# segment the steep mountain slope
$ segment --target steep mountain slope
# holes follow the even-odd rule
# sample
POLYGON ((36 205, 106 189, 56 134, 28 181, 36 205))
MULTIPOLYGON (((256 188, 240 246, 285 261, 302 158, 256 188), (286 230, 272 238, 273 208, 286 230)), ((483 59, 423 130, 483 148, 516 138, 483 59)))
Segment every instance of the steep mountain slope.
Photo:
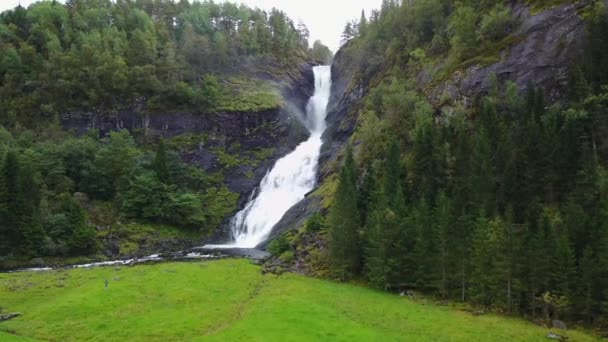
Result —
MULTIPOLYGON (((515 82, 522 94, 529 85, 540 86, 550 102, 567 101, 565 90, 569 85, 569 69, 578 58, 582 58, 582 51, 585 38, 585 27, 579 13, 591 5, 587 2, 577 2, 564 4, 533 13, 528 5, 514 2, 511 9, 511 15, 514 22, 519 23, 507 45, 494 52, 489 62, 479 63, 473 58, 445 72, 439 72, 448 62, 444 59, 433 65, 434 72, 413 69, 418 88, 439 113, 445 105, 448 109, 451 103, 459 103, 465 106, 472 106, 474 99, 488 93, 490 86, 490 75, 495 75, 503 87, 508 81, 515 82), (432 73, 441 77, 432 77, 432 73)), ((377 79, 370 82, 360 79, 362 54, 359 41, 353 40, 342 47, 335 55, 332 66, 332 98, 327 119, 329 127, 325 135, 324 153, 320 164, 320 183, 336 171, 344 144, 350 139, 355 130, 362 103, 370 88, 379 83, 385 75, 381 72, 376 75, 377 79)), ((321 208, 320 204, 324 196, 315 196, 311 194, 305 201, 293 209, 276 228, 276 232, 300 227, 308 216, 321 208)), ((387 69, 395 66, 385 65, 387 69)))
POLYGON ((312 68, 322 43, 309 49, 307 28, 296 24, 280 10, 265 11, 228 3, 175 1, 117 1, 78 0, 65 3, 42 1, 25 8, 20 6, 0 14, 0 193, 0 256, 8 262, 45 264, 44 256, 60 263, 65 256, 100 258, 137 255, 201 244, 212 235, 226 238, 225 223, 244 203, 273 163, 307 137, 301 122, 314 87, 312 68))
POLYGON ((350 39, 335 56, 333 68, 333 106, 329 113, 324 152, 319 172, 320 185, 280 221, 267 248, 296 271, 345 280, 362 279, 370 285, 388 291, 416 289, 448 299, 465 301, 492 311, 517 313, 543 323, 563 319, 605 327, 608 274, 608 227, 605 223, 607 141, 606 96, 608 49, 605 32, 608 27, 608 12, 603 1, 487 2, 460 2, 424 0, 401 4, 386 0, 380 10, 360 21, 350 39))

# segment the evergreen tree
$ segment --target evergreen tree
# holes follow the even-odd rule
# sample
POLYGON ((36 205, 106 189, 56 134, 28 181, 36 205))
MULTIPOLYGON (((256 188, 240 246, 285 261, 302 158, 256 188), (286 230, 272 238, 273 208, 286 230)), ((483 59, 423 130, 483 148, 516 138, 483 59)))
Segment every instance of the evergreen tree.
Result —
POLYGON ((169 183, 169 172, 167 160, 167 155, 166 148, 164 143, 164 139, 162 137, 159 141, 155 158, 154 163, 154 169, 158 177, 161 181, 165 183, 169 183))
MULTIPOLYGON (((2 187, 0 202, 0 207, 2 218, 0 225, 3 225, 4 236, 8 241, 19 242, 21 235, 19 230, 22 219, 23 211, 25 203, 20 187, 21 182, 19 176, 19 164, 18 157, 15 151, 9 150, 5 157, 2 170, 0 174, 0 183, 2 187)), ((11 246, 11 249, 18 246, 11 246)))
POLYGON ((377 167, 375 163, 369 162, 365 170, 365 173, 363 177, 362 183, 359 189, 358 204, 358 209, 361 216, 361 224, 364 228, 367 222, 367 218, 370 212, 374 210, 373 205, 377 199, 378 193, 381 189, 377 183, 377 167))
POLYGON ((358 273, 360 265, 360 239, 359 235, 360 223, 360 216, 357 206, 356 171, 352 154, 352 150, 349 146, 346 151, 345 161, 340 173, 336 192, 333 204, 330 210, 328 218, 330 255, 332 268, 335 275, 342 280, 350 279, 358 273))
POLYGON ((401 178, 400 153, 398 144, 396 140, 392 140, 389 145, 384 175, 384 183, 383 187, 387 202, 388 207, 399 215, 404 211, 404 201, 402 181, 401 178))
POLYGON ((445 193, 441 193, 438 198, 437 204, 434 211, 435 224, 438 234, 438 261, 441 274, 440 279, 439 290, 442 298, 448 298, 449 284, 451 278, 453 262, 451 262, 452 252, 452 244, 457 232, 451 229, 453 220, 452 217, 452 206, 450 198, 445 193))
POLYGON ((504 256, 501 252, 502 244, 504 240, 504 224, 500 219, 490 220, 482 217, 477 220, 474 236, 472 242, 472 253, 471 262, 472 266, 471 281, 471 296, 475 302, 486 307, 491 307, 500 297, 500 290, 502 287, 501 267, 504 261, 504 256))
POLYGON ((574 306, 575 311, 588 323, 592 323, 595 306, 600 303, 594 302, 594 280, 597 274, 597 266, 595 256, 591 248, 587 246, 584 250, 581 258, 579 262, 577 277, 578 281, 575 301, 574 306))
POLYGON ((358 26, 358 32, 360 36, 364 36, 367 34, 368 28, 368 23, 366 15, 364 10, 362 10, 361 15, 358 26))
POLYGON ((471 175, 471 191, 472 201, 477 209, 477 213, 489 217, 493 216, 495 208, 495 179, 492 161, 491 146, 489 142, 490 138, 482 128, 474 137, 474 144, 471 156, 471 165, 470 169, 471 175))
POLYGON ((433 219, 433 212, 426 200, 421 199, 417 205, 414 217, 416 228, 416 235, 415 245, 413 251, 416 267, 415 273, 414 273, 417 286, 423 289, 430 289, 434 290, 438 288, 438 282, 440 279, 440 271, 439 267, 440 259, 440 253, 438 244, 439 236, 438 228, 433 219))

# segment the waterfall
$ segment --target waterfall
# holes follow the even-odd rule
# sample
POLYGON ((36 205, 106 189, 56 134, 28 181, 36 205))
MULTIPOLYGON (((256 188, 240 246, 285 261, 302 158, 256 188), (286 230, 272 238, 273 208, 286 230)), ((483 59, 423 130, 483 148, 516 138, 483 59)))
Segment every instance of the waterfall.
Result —
POLYGON ((289 209, 303 199, 305 195, 314 188, 319 157, 322 144, 322 134, 326 127, 325 120, 331 87, 331 71, 330 66, 318 66, 313 68, 315 80, 315 90, 307 105, 306 126, 311 134, 309 139, 297 146, 294 151, 277 161, 273 167, 265 176, 261 182, 257 195, 247 203, 245 207, 232 218, 230 225, 233 240, 229 245, 213 246, 207 246, 215 248, 254 248, 268 237, 272 229, 289 209))

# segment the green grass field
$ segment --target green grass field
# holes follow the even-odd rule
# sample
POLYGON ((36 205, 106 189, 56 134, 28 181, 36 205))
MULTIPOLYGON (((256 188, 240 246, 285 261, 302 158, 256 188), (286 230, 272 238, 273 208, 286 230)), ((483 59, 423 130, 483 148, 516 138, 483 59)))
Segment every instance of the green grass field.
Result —
MULTIPOLYGON (((246 260, 228 259, 219 261, 188 263, 167 263, 130 267, 63 270, 39 273, 0 274, 0 305, 4 312, 21 312, 22 316, 0 324, 0 341, 23 341, 40 340, 63 341, 240 341, 471 341, 544 341, 547 330, 521 320, 489 315, 477 317, 446 307, 413 303, 404 298, 359 287, 308 278, 294 274, 274 275, 261 275, 259 267, 246 260), (109 279, 109 289, 104 289, 104 279, 109 279)), ((567 331, 570 341, 593 341, 593 337, 577 331, 567 331)))

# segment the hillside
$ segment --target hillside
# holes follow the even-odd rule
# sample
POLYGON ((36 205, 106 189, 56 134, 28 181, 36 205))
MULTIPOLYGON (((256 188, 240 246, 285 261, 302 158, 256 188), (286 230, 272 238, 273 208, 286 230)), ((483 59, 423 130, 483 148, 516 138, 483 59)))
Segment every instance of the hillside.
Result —
MULTIPOLYGON (((37 273, 0 274, 0 294, 4 311, 20 311, 22 316, 0 324, 0 337, 3 341, 50 340, 101 340, 162 341, 168 340, 240 341, 244 340, 337 341, 403 340, 432 341, 442 340, 459 341, 483 340, 488 341, 545 341, 546 330, 520 320, 495 316, 475 316, 419 298, 415 303, 406 298, 385 294, 356 286, 337 284, 290 274, 279 276, 260 274, 260 268, 244 260, 222 260, 212 262, 146 265, 133 267, 66 270, 37 273), (109 279, 109 287, 104 289, 104 280, 109 279)), ((595 340, 582 332, 567 331, 571 341, 591 341, 595 340)))
POLYGON ((313 86, 312 66, 317 58, 325 58, 320 42, 309 48, 307 28, 294 22, 278 9, 266 11, 228 3, 173 1, 140 2, 80 1, 40 1, 25 8, 20 6, 0 14, 0 165, 2 172, 0 192, 0 268, 144 255, 164 251, 173 251, 200 244, 212 236, 224 238, 226 221, 246 200, 270 166, 305 138, 306 132, 300 122, 313 86))
POLYGON ((542 324, 557 318, 605 328, 608 278, 608 230, 606 212, 607 123, 606 106, 608 43, 605 36, 608 14, 603 1, 490 2, 422 0, 406 3, 383 1, 383 7, 345 28, 345 43, 334 57, 332 93, 318 188, 285 215, 274 231, 275 240, 266 246, 298 272, 348 281, 361 279, 371 286, 388 291, 415 289, 449 300, 468 302, 491 311, 521 315, 542 324))

